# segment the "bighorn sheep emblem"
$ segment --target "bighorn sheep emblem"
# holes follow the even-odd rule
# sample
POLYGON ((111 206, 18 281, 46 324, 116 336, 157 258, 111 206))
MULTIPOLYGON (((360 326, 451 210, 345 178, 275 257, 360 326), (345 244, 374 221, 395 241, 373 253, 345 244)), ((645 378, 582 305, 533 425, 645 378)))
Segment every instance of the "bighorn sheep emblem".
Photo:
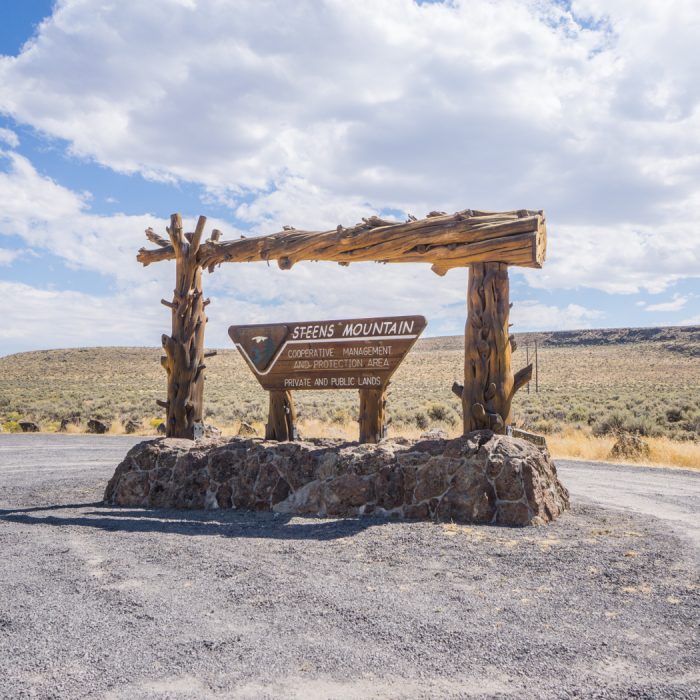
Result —
POLYGON ((268 338, 267 336, 255 336, 251 339, 256 343, 261 343, 265 342, 268 338))

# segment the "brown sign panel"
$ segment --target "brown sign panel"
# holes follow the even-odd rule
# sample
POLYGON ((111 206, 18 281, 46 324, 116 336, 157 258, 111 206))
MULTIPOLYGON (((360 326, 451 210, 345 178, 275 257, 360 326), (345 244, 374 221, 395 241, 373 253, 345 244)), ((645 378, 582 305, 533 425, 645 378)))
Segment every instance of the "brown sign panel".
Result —
POLYGON ((390 317, 289 323, 284 324, 233 326, 229 327, 229 335, 264 389, 269 390, 309 390, 383 388, 427 325, 424 316, 390 317))

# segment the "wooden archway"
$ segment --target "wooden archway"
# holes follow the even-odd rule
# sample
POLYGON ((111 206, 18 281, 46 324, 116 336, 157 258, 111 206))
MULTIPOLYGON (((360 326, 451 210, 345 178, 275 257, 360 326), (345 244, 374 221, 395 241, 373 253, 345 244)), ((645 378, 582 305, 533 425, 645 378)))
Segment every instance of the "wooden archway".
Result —
POLYGON ((218 229, 202 242, 207 217, 200 216, 194 232, 184 233, 180 214, 172 214, 167 240, 148 228, 145 235, 157 248, 139 250, 137 260, 145 266, 161 260, 176 260, 176 283, 172 301, 161 300, 172 312, 172 333, 161 336, 164 353, 160 360, 168 375, 168 400, 157 402, 167 411, 166 435, 194 439, 202 424, 203 410, 204 350, 205 308, 210 301, 202 296, 202 269, 212 271, 223 262, 277 261, 279 268, 289 270, 298 261, 334 261, 341 265, 364 261, 388 263, 428 262, 439 276, 456 267, 469 267, 465 340, 464 384, 452 388, 462 399, 464 433, 486 427, 503 434, 511 422, 511 403, 516 391, 531 379, 532 364, 513 375, 510 356, 516 345, 509 331, 509 265, 540 268, 546 256, 546 226, 543 211, 520 210, 500 213, 465 210, 452 215, 433 211, 424 219, 395 223, 374 216, 353 227, 321 232, 300 231, 290 227, 270 235, 222 242, 218 229))

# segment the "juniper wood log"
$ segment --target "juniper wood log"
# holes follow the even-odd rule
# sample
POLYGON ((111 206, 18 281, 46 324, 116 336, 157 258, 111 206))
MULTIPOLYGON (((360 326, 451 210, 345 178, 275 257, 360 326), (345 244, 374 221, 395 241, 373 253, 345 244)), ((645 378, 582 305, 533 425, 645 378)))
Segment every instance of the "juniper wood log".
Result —
POLYGON ((360 443, 367 443, 374 444, 379 442, 385 435, 385 413, 386 401, 385 388, 375 389, 370 389, 364 388, 359 390, 360 401, 359 416, 359 430, 360 434, 359 439, 360 443))
MULTIPOLYGON (((202 425, 204 369, 204 333, 207 320, 204 312, 205 302, 202 292, 202 270, 197 257, 206 221, 206 217, 200 217, 194 233, 184 234, 180 214, 173 214, 168 232, 176 262, 176 283, 172 302, 161 301, 171 309, 171 335, 163 334, 162 345, 165 353, 161 358, 161 363, 168 373, 167 401, 157 402, 166 409, 166 436, 194 439, 196 425, 202 425)), ((162 238, 160 246, 165 247, 165 242, 162 238)))
POLYGON ((290 441, 295 439, 294 432, 295 432, 296 414, 291 392, 287 391, 276 391, 269 391, 269 406, 268 421, 266 426, 265 439, 279 441, 290 441))
POLYGON ((453 386, 453 391, 461 396, 463 405, 464 434, 485 427, 502 434, 511 422, 511 403, 515 392, 530 380, 532 373, 531 364, 514 375, 511 364, 511 356, 515 343, 514 338, 509 335, 509 282, 507 265, 495 262, 472 264, 469 269, 468 292, 468 315, 465 330, 465 381, 463 387, 453 386))
MULTIPOLYGON (((301 231, 288 227, 280 232, 264 236, 227 241, 212 238, 201 246, 197 255, 199 264, 211 271, 222 262, 245 262, 277 260, 280 269, 289 269, 297 262, 307 260, 334 261, 343 264, 365 261, 393 263, 428 262, 437 274, 444 275, 450 268, 463 267, 478 262, 498 262, 528 267, 541 267, 546 253, 546 226, 543 212, 524 210, 498 213, 464 210, 451 215, 434 211, 424 219, 395 223, 374 216, 351 228, 338 227, 326 232, 301 231)), ((147 235, 159 248, 148 250, 142 247, 136 258, 144 265, 176 257, 174 248, 148 230, 147 235)))

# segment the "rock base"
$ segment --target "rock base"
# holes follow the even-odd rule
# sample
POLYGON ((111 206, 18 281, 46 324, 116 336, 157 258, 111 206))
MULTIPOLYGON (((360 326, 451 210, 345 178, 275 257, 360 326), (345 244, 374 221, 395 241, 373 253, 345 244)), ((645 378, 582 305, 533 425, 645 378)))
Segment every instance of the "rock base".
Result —
POLYGON ((192 441, 177 439, 160 439, 143 442, 131 449, 106 487, 105 502, 110 505, 189 509, 234 509, 276 511, 281 513, 332 516, 382 515, 400 518, 511 525, 543 524, 554 519, 569 507, 569 498, 547 454, 525 440, 478 431, 461 438, 412 441, 401 439, 385 440, 374 446, 327 440, 280 443, 241 438, 192 441))

